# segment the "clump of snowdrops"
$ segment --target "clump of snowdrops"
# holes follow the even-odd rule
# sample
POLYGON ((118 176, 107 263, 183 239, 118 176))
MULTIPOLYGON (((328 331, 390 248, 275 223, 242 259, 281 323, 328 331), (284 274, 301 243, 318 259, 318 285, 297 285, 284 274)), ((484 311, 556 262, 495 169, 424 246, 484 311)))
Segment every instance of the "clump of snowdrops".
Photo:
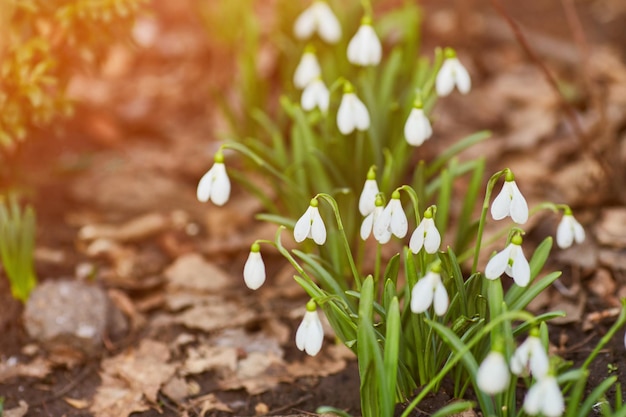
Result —
MULTIPOLYGON (((428 394, 438 389, 444 377, 452 378, 456 400, 433 415, 446 416, 477 406, 485 416, 587 416, 595 405, 605 415, 626 415, 618 384, 613 407, 603 398, 616 385, 616 377, 611 376, 584 396, 589 366, 600 350, 626 321, 625 311, 579 368, 548 352, 548 321, 564 313, 550 312, 537 316, 525 310, 528 304, 559 277, 559 272, 541 273, 554 242, 548 235, 534 250, 524 245, 524 225, 537 210, 550 209, 561 219, 556 230, 557 245, 563 249, 585 240, 585 231, 566 204, 544 203, 530 210, 523 195, 523 180, 506 167, 491 176, 484 187, 485 159, 461 161, 458 155, 467 148, 490 137, 487 131, 462 138, 431 161, 420 159, 420 147, 437 133, 428 116, 437 100, 452 94, 469 94, 472 77, 452 48, 435 49, 432 59, 418 55, 420 12, 412 2, 379 16, 367 1, 341 9, 340 3, 315 0, 290 18, 292 34, 275 34, 281 41, 280 114, 267 113, 259 108, 245 108, 245 133, 235 130, 215 155, 213 167, 199 180, 197 199, 222 206, 229 200, 231 186, 225 160, 234 150, 252 163, 244 171, 228 170, 237 181, 260 199, 268 212, 257 217, 278 224, 275 239, 253 241, 243 274, 245 284, 254 291, 265 283, 266 275, 261 250, 264 246, 276 248, 294 268, 294 278, 311 297, 295 337, 296 347, 314 357, 323 349, 324 335, 317 308, 323 310, 338 339, 356 353, 361 381, 361 412, 364 417, 393 416, 400 402, 403 416, 408 416, 428 394), (502 248, 481 266, 480 257, 486 222, 501 222, 501 232, 490 240, 502 248), (467 184, 461 195, 454 195, 454 182, 464 176, 467 184), (297 249, 288 249, 281 241, 287 233, 299 244, 297 249), (384 244, 397 250, 394 256, 382 256, 384 244), (461 201, 460 209, 453 209, 452 200, 461 201)), ((259 97, 245 98, 244 104, 262 101, 259 97)), ((243 75, 251 78, 254 71, 244 66, 243 75)), ((254 27, 248 29, 246 39, 254 38, 254 27)), ((322 406, 319 411, 346 412, 322 406)))

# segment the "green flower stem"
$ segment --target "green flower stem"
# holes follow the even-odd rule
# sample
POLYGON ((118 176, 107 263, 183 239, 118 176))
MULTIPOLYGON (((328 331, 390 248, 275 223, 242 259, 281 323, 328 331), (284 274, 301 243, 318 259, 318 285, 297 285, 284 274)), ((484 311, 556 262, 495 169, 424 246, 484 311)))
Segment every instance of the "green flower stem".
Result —
POLYGON ((543 202, 535 206, 529 211, 529 215, 531 215, 535 214, 541 210, 545 209, 553 211, 554 213, 558 213, 561 211, 565 212, 567 210, 571 208, 568 205, 564 204, 557 204, 550 202, 543 202))
MULTIPOLYGON (((464 345, 462 349, 458 350, 445 365, 438 374, 433 377, 426 386, 422 389, 418 395, 407 407, 400 417, 408 417, 412 411, 444 377, 465 355, 470 354, 471 349, 497 326, 506 321, 516 320, 530 322, 536 322, 536 317, 529 313, 524 311, 508 311, 499 316, 494 318, 481 329, 469 342, 464 345)), ((429 320, 424 320, 432 326, 440 326, 440 324, 429 320)))
POLYGON ((506 169, 497 172, 491 177, 488 183, 482 209, 478 227, 477 238, 476 244, 474 250, 474 256, 472 268, 472 274, 477 272, 478 261, 484 230, 487 213, 489 207, 491 194, 492 194, 495 184, 500 177, 510 170, 506 169))
POLYGON ((603 337, 598 344, 587 358, 583 364, 581 368, 587 370, 589 366, 601 350, 612 338, 617 331, 626 324, 626 297, 621 299, 622 308, 617 320, 609 330, 603 337))
POLYGON ((416 222, 416 225, 419 225, 420 221, 419 206, 419 199, 417 195, 417 194, 413 188, 407 185, 403 185, 399 187, 398 186, 397 190, 406 192, 408 196, 409 196, 411 200, 413 205, 416 222))
POLYGON ((318 193, 315 198, 319 197, 323 199, 329 203, 334 213, 336 220, 339 232, 342 237, 342 239, 351 271, 355 280, 357 290, 361 290, 361 281, 360 276, 353 257, 351 249, 341 218, 336 200, 328 194, 324 193, 318 193))
POLYGON ((372 5, 370 0, 361 0, 361 4, 364 10, 364 13, 365 17, 369 18, 371 22, 371 18, 373 17, 373 10, 372 5))

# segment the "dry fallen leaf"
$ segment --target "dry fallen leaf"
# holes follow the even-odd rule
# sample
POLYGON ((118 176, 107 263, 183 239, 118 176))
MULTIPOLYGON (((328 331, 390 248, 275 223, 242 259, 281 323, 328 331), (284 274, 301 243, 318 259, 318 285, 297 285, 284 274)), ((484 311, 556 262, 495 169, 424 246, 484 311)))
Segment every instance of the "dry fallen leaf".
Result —
POLYGON ((88 407, 90 403, 88 400, 82 399, 75 399, 67 397, 64 397, 63 400, 73 407, 77 409, 83 409, 88 407))
POLYGON ((150 407, 145 401, 156 402, 158 392, 162 385, 174 375, 177 366, 168 363, 170 356, 167 344, 147 339, 142 341, 139 347, 130 349, 116 356, 103 360, 101 376, 102 382, 95 395, 91 409, 96 417, 117 417, 126 416, 133 412, 146 410, 150 407))
POLYGON ((196 329, 208 332, 228 328, 242 326, 256 319, 256 315, 253 311, 244 309, 240 304, 233 302, 220 300, 220 302, 208 305, 196 305, 174 317, 173 321, 183 325, 191 329, 196 329))
POLYGON ((27 403, 25 401, 21 400, 19 402, 19 406, 15 408, 4 410, 3 416, 6 417, 21 417, 25 416, 28 411, 29 407, 27 403))
POLYGON ((226 370, 235 371, 237 367, 237 349, 230 347, 215 347, 203 345, 189 347, 187 350, 187 357, 182 366, 180 372, 184 375, 193 374, 197 374, 212 370, 226 370))
POLYGON ((172 226, 172 221, 171 217, 160 213, 150 213, 134 218, 127 222, 120 225, 96 224, 87 225, 80 229, 78 233, 79 239, 91 241, 102 239, 112 240, 119 242, 130 242, 143 240, 163 232, 172 226))
POLYGON ((181 256, 171 265, 164 272, 170 287, 188 289, 196 291, 212 292, 214 293, 219 292, 233 283, 233 278, 216 266, 206 260, 200 255, 196 253, 192 253, 181 256))
POLYGON ((51 370, 51 363, 42 357, 38 357, 28 363, 23 363, 17 362, 14 358, 10 358, 0 363, 0 383, 15 377, 25 377, 42 378, 49 374, 51 370))

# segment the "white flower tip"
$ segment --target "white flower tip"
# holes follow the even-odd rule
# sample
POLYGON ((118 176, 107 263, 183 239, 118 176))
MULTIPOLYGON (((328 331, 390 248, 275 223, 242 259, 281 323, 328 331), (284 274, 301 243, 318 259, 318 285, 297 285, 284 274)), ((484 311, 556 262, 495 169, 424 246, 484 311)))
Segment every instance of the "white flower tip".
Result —
POLYGON ((477 374, 477 384, 480 390, 490 395, 494 395, 504 391, 507 389, 510 379, 509 369, 502 353, 495 351, 491 351, 480 365, 477 374))

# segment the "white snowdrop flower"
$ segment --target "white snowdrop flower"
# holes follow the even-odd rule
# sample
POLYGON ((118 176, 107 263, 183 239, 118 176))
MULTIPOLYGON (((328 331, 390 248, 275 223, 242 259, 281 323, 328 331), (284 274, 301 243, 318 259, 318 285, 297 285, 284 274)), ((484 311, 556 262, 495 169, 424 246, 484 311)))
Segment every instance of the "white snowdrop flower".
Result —
POLYGON ((510 377, 509 370, 504 356, 500 351, 492 350, 483 361, 479 367, 477 374, 477 384, 480 390, 490 395, 494 395, 505 391, 509 385, 510 377))
POLYGON ((311 47, 307 47, 304 52, 298 65, 294 73, 294 77, 293 81, 296 88, 301 89, 305 88, 309 83, 321 76, 321 69, 313 48, 311 47))
POLYGON ((347 135, 351 133, 356 129, 360 131, 366 131, 370 126, 370 118, 369 113, 366 107, 360 99, 356 95, 353 86, 349 83, 344 84, 344 91, 337 114, 337 125, 339 130, 342 134, 347 135))
POLYGON ((549 359, 538 335, 531 332, 529 336, 515 351, 510 361, 510 371, 516 375, 527 375, 529 370, 532 375, 537 379, 542 378, 546 375, 549 369, 549 359))
MULTIPOLYGON (((360 235, 363 240, 367 240, 367 239, 372 233, 375 224, 380 216, 384 210, 384 203, 381 197, 377 196, 375 200, 375 207, 373 211, 366 216, 363 220, 360 230, 360 235)), ((391 238, 392 234, 390 230, 386 229, 383 233, 375 237, 379 244, 383 244, 387 243, 391 238)))
POLYGON ((315 356, 321 349, 324 337, 324 333, 320 319, 316 309, 316 303, 311 299, 306 306, 306 311, 302 321, 297 330, 295 339, 297 348, 311 356, 315 356))
POLYGON ((433 131, 429 120, 424 113, 421 102, 417 102, 415 106, 412 109, 406 121, 404 128, 404 135, 407 142, 408 143, 413 146, 419 146, 423 144, 425 140, 429 139, 432 135, 433 131))
POLYGON ((308 39, 316 32, 326 42, 332 44, 338 42, 341 37, 342 31, 341 26, 337 18, 329 6, 326 1, 316 0, 298 16, 294 24, 294 32, 296 37, 300 39, 308 39))
POLYGON ((535 384, 531 386, 524 400, 523 407, 524 411, 530 415, 534 415, 541 414, 546 417, 559 417, 563 414, 564 408, 564 399, 555 377, 551 375, 547 375, 542 378, 539 378, 535 384))
POLYGON ((449 304, 449 298, 446 290, 440 275, 440 266, 436 265, 427 274, 416 283, 412 290, 410 307, 412 312, 417 314, 425 312, 433 303, 435 314, 442 317, 447 311, 449 304))
POLYGON ((575 242, 579 244, 585 240, 585 231, 581 225, 574 217, 571 211, 571 209, 567 208, 557 228, 556 238, 557 244, 562 250, 570 247, 575 242))
POLYGON ((424 214, 424 217, 413 233, 410 239, 409 247, 412 252, 416 254, 424 247, 425 251, 430 254, 436 253, 440 246, 441 242, 441 237, 434 221, 432 208, 428 208, 424 214))
POLYGON ((509 215, 515 223, 524 224, 528 219, 528 206, 526 201, 516 184, 512 172, 507 170, 504 184, 501 191, 494 200, 491 206, 491 213, 494 220, 500 220, 509 215))
POLYGON ((317 77, 306 85, 301 96, 301 107, 306 111, 310 111, 317 107, 321 112, 326 113, 329 107, 330 95, 329 91, 321 78, 317 77))
POLYGON ((400 194, 397 190, 392 193, 392 197, 383 211, 377 218, 373 225, 373 233, 376 239, 380 241, 382 237, 385 237, 389 231, 400 239, 407 235, 408 227, 408 221, 405 213, 404 213, 400 199, 400 194))
POLYGON ((265 265, 261 256, 259 243, 253 243, 247 260, 244 266, 243 274, 245 283, 248 288, 255 290, 261 287, 265 281, 266 277, 265 265))
POLYGON ((527 286, 530 280, 530 266, 524 255, 523 251, 521 247, 522 239, 520 235, 516 235, 511 239, 511 243, 503 250, 495 255, 488 262, 485 271, 485 278, 493 280, 498 278, 504 273, 513 278, 516 284, 521 287, 527 286))
POLYGON ((436 77, 436 93, 441 97, 449 95, 453 90, 455 86, 463 94, 467 94, 471 89, 471 80, 468 72, 458 59, 455 51, 450 48, 446 48, 444 61, 436 77))
POLYGON ((326 238, 326 229, 323 221, 320 215, 318 207, 318 202, 316 198, 312 199, 308 208, 296 223, 294 229, 294 238, 298 243, 303 241, 307 238, 312 238, 317 245, 324 245, 326 238))
POLYGON ((362 19, 361 24, 356 33, 350 41, 348 45, 347 53, 348 61, 354 65, 365 66, 372 66, 377 65, 380 63, 382 55, 382 45, 372 25, 371 18, 366 16, 362 19))
POLYGON ((374 167, 370 167, 367 176, 362 192, 359 199, 359 210, 362 216, 366 216, 374 211, 375 205, 376 197, 379 192, 379 190, 376 179, 374 167))
POLYGON ((197 187, 197 199, 201 202, 206 202, 210 200, 216 205, 221 206, 225 204, 228 200, 230 195, 231 187, 230 181, 227 174, 224 162, 224 157, 221 151, 218 151, 214 157, 214 164, 203 176, 200 180, 197 187))

